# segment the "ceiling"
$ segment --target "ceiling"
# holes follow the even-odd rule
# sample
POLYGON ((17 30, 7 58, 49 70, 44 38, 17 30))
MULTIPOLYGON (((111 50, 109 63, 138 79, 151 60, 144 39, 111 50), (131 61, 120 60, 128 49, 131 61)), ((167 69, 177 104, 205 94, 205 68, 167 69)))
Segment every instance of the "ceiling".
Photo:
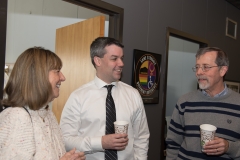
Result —
POLYGON ((240 0, 225 0, 228 2, 239 9, 240 9, 240 0))

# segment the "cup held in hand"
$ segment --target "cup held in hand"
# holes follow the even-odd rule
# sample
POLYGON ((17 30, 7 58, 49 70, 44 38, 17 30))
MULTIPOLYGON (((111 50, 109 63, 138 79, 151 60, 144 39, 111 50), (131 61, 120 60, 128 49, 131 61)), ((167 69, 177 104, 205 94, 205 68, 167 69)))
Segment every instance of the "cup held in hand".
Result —
POLYGON ((214 126, 210 124, 202 124, 201 126, 200 124, 201 138, 201 145, 202 147, 208 142, 214 139, 214 136, 217 128, 214 126))
POLYGON ((126 121, 115 121, 114 124, 115 129, 115 133, 118 134, 126 133, 127 135, 128 131, 128 127, 129 123, 126 121))

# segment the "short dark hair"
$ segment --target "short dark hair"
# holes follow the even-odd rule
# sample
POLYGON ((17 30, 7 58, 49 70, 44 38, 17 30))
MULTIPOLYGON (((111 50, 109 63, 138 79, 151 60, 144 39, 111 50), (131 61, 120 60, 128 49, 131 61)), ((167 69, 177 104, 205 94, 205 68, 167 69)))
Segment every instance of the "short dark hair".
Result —
POLYGON ((9 106, 14 107, 22 107, 27 106, 33 110, 37 110, 41 108, 51 100, 49 98, 53 93, 51 85, 49 81, 49 71, 55 69, 62 69, 62 62, 60 58, 56 54, 49 50, 47 50, 41 47, 34 47, 28 49, 21 54, 17 59, 15 63, 5 88, 4 89, 4 94, 5 98, 1 102, 2 106, 9 107, 9 106))
POLYGON ((92 63, 94 66, 95 67, 94 57, 96 56, 102 58, 106 53, 105 47, 108 46, 112 45, 116 45, 122 48, 124 47, 119 41, 113 38, 107 37, 99 37, 95 39, 92 43, 90 47, 90 55, 92 63))
POLYGON ((215 62, 218 66, 228 66, 229 68, 229 62, 228 55, 225 53, 227 52, 225 52, 219 48, 215 47, 204 47, 206 48, 201 48, 197 51, 196 58, 200 58, 199 57, 207 52, 215 51, 217 52, 217 56, 215 62))

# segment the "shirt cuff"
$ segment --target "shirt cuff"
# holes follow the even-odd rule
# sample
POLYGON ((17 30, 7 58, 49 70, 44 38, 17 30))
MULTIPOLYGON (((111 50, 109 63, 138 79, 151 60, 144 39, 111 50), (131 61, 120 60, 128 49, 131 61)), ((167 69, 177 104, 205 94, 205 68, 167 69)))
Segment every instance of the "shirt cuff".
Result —
POLYGON ((232 158, 235 159, 236 157, 237 159, 236 154, 239 150, 239 142, 236 142, 228 141, 229 143, 229 147, 226 153, 227 154, 232 158))
POLYGON ((93 137, 91 138, 91 142, 92 150, 103 151, 105 150, 102 148, 102 136, 100 137, 93 137))

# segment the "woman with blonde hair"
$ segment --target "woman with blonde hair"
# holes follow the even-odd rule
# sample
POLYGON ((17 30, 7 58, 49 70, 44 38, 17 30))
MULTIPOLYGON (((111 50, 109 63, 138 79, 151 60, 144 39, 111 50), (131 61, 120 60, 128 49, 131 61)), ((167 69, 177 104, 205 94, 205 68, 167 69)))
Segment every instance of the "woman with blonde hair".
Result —
POLYGON ((9 159, 24 160, 28 160, 32 159, 37 160, 85 160, 84 152, 78 152, 74 149, 68 152, 65 149, 62 135, 55 116, 47 104, 59 96, 59 90, 61 82, 65 81, 65 78, 61 71, 62 65, 62 61, 55 53, 40 47, 35 47, 33 48, 29 48, 20 55, 17 60, 4 90, 4 98, 1 102, 1 105, 5 108, 0 115, 0 159, 9 160, 9 159))

